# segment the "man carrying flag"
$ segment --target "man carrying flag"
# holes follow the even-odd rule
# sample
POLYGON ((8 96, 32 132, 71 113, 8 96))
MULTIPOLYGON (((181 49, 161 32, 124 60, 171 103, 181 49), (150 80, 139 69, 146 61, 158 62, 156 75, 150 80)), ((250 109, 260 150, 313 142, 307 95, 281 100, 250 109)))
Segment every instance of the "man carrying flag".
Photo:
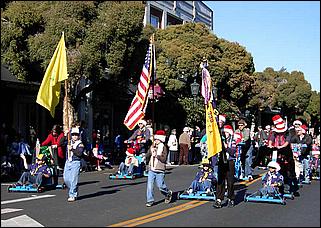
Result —
POLYGON ((55 115, 55 108, 59 102, 60 94, 61 82, 68 78, 67 69, 67 58, 64 37, 64 33, 62 33, 62 36, 47 68, 38 93, 36 102, 50 111, 52 117, 56 116, 55 115))
POLYGON ((138 86, 135 96, 132 101, 129 109, 124 121, 124 125, 130 130, 134 129, 134 128, 138 123, 138 122, 144 118, 147 105, 148 101, 148 92, 149 90, 152 71, 153 61, 153 35, 151 38, 151 42, 148 49, 145 59, 145 62, 140 76, 140 80, 138 86))
MULTIPOLYGON (((210 75, 207 69, 208 64, 201 64, 202 70, 202 96, 204 97, 206 109, 206 132, 207 136, 208 158, 212 161, 212 165, 215 171, 216 162, 218 164, 217 177, 216 200, 213 206, 216 208, 221 208, 225 193, 225 182, 227 179, 228 193, 228 207, 233 207, 234 205, 235 194, 234 193, 234 163, 233 156, 228 156, 233 153, 233 148, 234 144, 232 143, 233 139, 233 135, 229 135, 228 143, 223 130, 221 136, 220 131, 218 126, 216 118, 219 112, 215 109, 215 102, 213 98, 212 89, 212 84, 210 75)), ((220 124, 220 128, 223 128, 223 124, 220 124)))

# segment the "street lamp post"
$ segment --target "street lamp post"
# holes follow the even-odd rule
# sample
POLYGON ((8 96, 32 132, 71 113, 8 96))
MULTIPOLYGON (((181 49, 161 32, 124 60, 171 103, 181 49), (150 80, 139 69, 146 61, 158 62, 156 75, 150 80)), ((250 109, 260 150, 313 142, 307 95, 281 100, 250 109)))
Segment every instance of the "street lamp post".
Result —
POLYGON ((199 85, 196 81, 196 79, 194 79, 194 82, 190 85, 191 87, 191 92, 193 96, 194 102, 194 109, 196 105, 196 98, 199 92, 200 83, 199 85))

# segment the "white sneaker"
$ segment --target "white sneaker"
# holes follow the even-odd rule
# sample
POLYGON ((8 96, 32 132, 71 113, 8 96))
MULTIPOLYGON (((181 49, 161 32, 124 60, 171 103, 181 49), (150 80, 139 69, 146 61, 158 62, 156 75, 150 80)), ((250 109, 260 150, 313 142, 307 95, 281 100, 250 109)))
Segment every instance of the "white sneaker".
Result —
POLYGON ((209 194, 211 191, 208 187, 206 190, 206 194, 209 194))
POLYGON ((74 197, 69 197, 68 200, 68 202, 73 202, 77 199, 74 197))
POLYGON ((193 189, 190 189, 186 192, 189 194, 193 193, 193 189))

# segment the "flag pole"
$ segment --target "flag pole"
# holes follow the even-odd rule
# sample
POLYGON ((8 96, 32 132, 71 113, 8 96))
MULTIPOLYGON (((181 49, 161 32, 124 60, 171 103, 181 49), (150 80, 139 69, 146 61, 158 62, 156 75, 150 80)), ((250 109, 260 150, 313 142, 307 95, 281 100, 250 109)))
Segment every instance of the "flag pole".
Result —
MULTIPOLYGON (((68 145, 70 145, 70 134, 69 129, 70 131, 69 122, 69 112, 68 95, 68 85, 67 80, 64 81, 65 91, 65 109, 67 116, 66 120, 67 130, 68 128, 67 139, 68 145)), ((70 156, 70 152, 67 148, 68 152, 68 156, 67 160, 70 156)))
POLYGON ((153 33, 151 42, 152 44, 153 50, 153 66, 152 64, 153 69, 152 84, 152 129, 155 129, 154 122, 155 124, 155 103, 154 88, 156 72, 155 66, 155 62, 154 60, 156 60, 155 55, 155 50, 154 39, 154 35, 153 33))

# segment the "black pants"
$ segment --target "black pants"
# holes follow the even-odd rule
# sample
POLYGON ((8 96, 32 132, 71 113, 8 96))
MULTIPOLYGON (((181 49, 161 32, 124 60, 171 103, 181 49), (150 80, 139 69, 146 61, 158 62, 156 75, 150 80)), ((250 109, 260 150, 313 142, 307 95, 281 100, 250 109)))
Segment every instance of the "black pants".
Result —
POLYGON ((293 154, 289 146, 278 150, 278 156, 277 161, 280 165, 281 167, 280 174, 282 174, 284 178, 284 182, 285 186, 289 187, 291 193, 292 192, 297 192, 299 189, 298 185, 298 181, 296 177, 295 170, 295 165, 293 157, 293 154))
POLYGON ((235 199, 234 186, 234 181, 235 165, 235 161, 233 160, 228 160, 228 162, 227 163, 223 163, 223 162, 221 159, 218 163, 218 178, 217 183, 216 198, 222 200, 224 199, 225 187, 225 181, 227 180, 228 195, 226 196, 230 199, 233 200, 235 199))

